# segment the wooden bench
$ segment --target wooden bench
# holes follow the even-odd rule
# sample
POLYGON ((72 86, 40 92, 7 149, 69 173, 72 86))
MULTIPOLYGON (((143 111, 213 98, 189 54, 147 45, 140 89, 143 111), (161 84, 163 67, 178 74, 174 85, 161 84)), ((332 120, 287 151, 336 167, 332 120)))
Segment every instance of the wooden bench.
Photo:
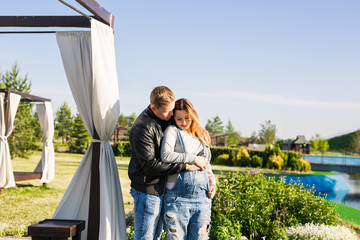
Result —
POLYGON ((14 174, 15 183, 16 182, 31 180, 36 179, 41 179, 42 175, 42 173, 30 172, 13 172, 14 174))
MULTIPOLYGON (((13 172, 14 176, 14 178, 15 182, 26 181, 28 180, 41 179, 42 175, 42 173, 38 172, 13 172)), ((1 193, 2 187, 1 189, 0 187, 0 195, 1 193)))

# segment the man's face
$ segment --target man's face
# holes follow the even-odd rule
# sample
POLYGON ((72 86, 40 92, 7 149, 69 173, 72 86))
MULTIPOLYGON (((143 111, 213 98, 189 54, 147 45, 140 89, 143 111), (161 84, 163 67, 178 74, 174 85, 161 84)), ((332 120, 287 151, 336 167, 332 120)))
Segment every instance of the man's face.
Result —
POLYGON ((173 115, 173 110, 175 106, 175 102, 170 103, 159 108, 154 107, 156 106, 151 105, 151 108, 155 115, 162 120, 167 121, 171 120, 170 119, 173 115))

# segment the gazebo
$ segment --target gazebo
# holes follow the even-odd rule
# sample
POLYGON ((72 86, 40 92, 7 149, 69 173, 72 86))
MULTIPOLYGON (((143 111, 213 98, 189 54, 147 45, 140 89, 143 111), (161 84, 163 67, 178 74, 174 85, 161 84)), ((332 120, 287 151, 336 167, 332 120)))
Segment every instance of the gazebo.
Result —
POLYGON ((78 110, 88 131, 93 139, 54 214, 52 219, 86 220, 85 232, 80 236, 82 240, 87 239, 91 240, 126 239, 126 227, 123 200, 116 161, 110 144, 110 140, 115 128, 120 112, 120 107, 115 59, 114 38, 113 30, 114 24, 114 16, 103 8, 94 0, 75 0, 95 16, 88 16, 62 0, 58 0, 82 15, 80 16, 0 16, 0 27, 73 27, 90 28, 90 31, 32 31, 0 32, 5 34, 18 33, 55 33, 68 82, 78 110))
POLYGON ((310 150, 311 142, 306 140, 305 137, 306 136, 300 135, 299 134, 295 140, 291 142, 291 146, 290 149, 297 152, 301 152, 305 154, 309 154, 310 152, 310 150))
POLYGON ((52 110, 51 100, 25 93, 9 89, 0 89, 0 170, 0 188, 7 188, 15 186, 15 182, 33 179, 39 179, 43 183, 47 183, 52 181, 54 177, 55 167, 55 160, 54 149, 52 141, 54 133, 53 113, 52 110), (20 102, 33 102, 37 103, 36 108, 40 124, 44 138, 44 143, 42 151, 42 156, 38 164, 35 168, 33 172, 13 172, 10 156, 8 138, 13 130, 14 121, 16 117, 16 112, 20 102))

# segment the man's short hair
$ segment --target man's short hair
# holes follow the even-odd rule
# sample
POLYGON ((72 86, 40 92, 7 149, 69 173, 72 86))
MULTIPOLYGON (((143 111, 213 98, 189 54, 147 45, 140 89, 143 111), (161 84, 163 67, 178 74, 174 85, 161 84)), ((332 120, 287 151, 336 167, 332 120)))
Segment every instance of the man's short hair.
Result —
POLYGON ((150 101, 151 105, 153 105, 157 108, 162 108, 160 107, 165 106, 175 101, 175 97, 173 93, 168 87, 164 86, 158 86, 153 89, 150 95, 150 101))

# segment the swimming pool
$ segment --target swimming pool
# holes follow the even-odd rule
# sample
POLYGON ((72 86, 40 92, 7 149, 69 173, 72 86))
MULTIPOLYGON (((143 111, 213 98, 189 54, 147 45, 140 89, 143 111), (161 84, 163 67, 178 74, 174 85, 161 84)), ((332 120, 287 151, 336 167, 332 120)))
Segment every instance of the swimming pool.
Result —
POLYGON ((324 155, 303 155, 303 158, 311 162, 324 164, 339 165, 356 166, 360 166, 360 157, 357 157, 345 155, 328 155, 330 156, 324 155))

